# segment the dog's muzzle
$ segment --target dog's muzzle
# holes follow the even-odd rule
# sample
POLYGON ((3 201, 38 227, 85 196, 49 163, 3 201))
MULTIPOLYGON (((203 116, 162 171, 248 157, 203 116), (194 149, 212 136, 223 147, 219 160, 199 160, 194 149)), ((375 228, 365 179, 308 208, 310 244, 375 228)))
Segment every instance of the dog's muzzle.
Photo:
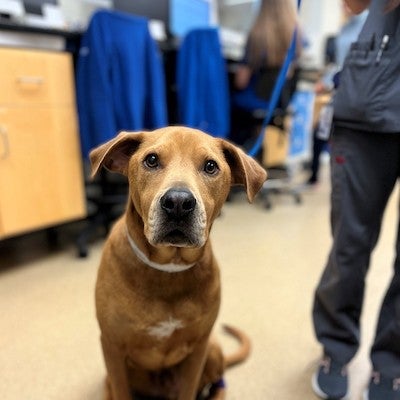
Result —
POLYGON ((159 244, 171 245, 185 247, 190 246, 202 246, 204 239, 204 223, 203 219, 204 214, 195 197, 192 192, 185 188, 171 188, 164 193, 159 200, 157 209, 156 224, 154 231, 154 241, 159 244))

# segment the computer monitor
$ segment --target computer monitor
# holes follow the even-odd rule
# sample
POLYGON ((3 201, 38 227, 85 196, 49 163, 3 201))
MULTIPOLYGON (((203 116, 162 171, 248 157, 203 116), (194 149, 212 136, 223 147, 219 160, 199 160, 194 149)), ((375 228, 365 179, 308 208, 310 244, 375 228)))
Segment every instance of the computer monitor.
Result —
POLYGON ((42 6, 45 4, 50 4, 57 5, 59 1, 55 0, 23 0, 24 9, 26 14, 30 14, 42 16, 43 15, 43 11, 42 6))
POLYGON ((146 17, 150 19, 161 20, 165 25, 168 29, 169 23, 169 0, 113 0, 113 7, 115 10, 146 17))
POLYGON ((190 30, 196 28, 201 28, 209 26, 212 24, 212 9, 210 0, 170 0, 170 21, 169 30, 172 35, 178 37, 182 37, 190 30))
POLYGON ((164 23, 168 34, 177 37, 181 37, 189 30, 193 28, 209 26, 212 21, 212 11, 211 2, 214 0, 113 0, 113 6, 115 10, 146 17, 150 19, 160 20, 164 23))

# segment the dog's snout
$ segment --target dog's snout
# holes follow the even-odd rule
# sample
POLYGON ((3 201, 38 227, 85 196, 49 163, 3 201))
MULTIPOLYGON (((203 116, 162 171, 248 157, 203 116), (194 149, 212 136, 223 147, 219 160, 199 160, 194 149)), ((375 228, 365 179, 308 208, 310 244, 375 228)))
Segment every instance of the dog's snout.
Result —
POLYGON ((162 196, 161 201, 161 206, 162 208, 170 218, 177 219, 181 219, 193 212, 196 206, 196 200, 191 192, 185 189, 170 189, 162 196))

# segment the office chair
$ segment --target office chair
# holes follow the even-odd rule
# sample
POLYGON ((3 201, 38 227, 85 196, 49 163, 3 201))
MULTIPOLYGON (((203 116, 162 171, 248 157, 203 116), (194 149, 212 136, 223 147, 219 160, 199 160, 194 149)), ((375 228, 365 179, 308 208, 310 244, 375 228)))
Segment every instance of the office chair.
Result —
MULTIPOLYGON (((83 36, 77 62, 76 81, 81 144, 83 156, 87 163, 90 150, 111 139, 121 130, 131 130, 154 129, 167 125, 167 113, 165 95, 165 79, 161 56, 156 45, 149 32, 147 19, 117 12, 101 10, 93 15, 87 30, 83 36)), ((82 231, 77 240, 79 257, 86 257, 88 241, 101 226, 107 234, 111 223, 123 210, 127 197, 127 186, 124 180, 103 170, 95 181, 87 184, 87 197, 90 213, 87 227, 82 231)))
MULTIPOLYGON (((246 151, 250 151, 261 132, 268 108, 271 95, 274 88, 275 82, 280 72, 280 68, 266 68, 262 72, 260 81, 256 77, 252 77, 248 87, 233 94, 232 99, 232 140, 243 147, 246 151)), ((301 204, 301 197, 298 190, 292 187, 290 183, 291 179, 291 172, 288 168, 285 162, 271 165, 266 159, 266 150, 265 146, 268 141, 266 136, 264 141, 264 145, 254 157, 267 169, 268 175, 268 179, 259 196, 268 210, 273 206, 270 199, 270 194, 280 194, 285 193, 292 196, 297 204, 301 204)), ((291 77, 287 79, 282 89, 277 106, 274 110, 267 128, 267 136, 270 126, 274 134, 281 137, 277 140, 283 143, 288 140, 288 130, 285 122, 290 115, 289 105, 296 88, 299 74, 299 70, 295 69, 291 77)))
POLYGON ((179 121, 184 125, 202 130, 214 136, 223 138, 228 136, 230 128, 230 104, 228 79, 226 63, 222 53, 218 28, 201 28, 189 31, 184 38, 177 55, 176 79, 177 87, 177 98, 179 121))

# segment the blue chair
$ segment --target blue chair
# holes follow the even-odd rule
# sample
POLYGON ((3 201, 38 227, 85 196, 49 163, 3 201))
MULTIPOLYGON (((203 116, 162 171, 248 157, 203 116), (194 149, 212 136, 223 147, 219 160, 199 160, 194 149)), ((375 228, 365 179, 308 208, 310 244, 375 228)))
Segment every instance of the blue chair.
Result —
MULTIPOLYGON (((255 74, 251 79, 247 87, 241 90, 237 90, 232 92, 232 139, 238 144, 244 146, 248 151, 252 148, 254 141, 260 133, 260 129, 267 113, 272 92, 280 71, 279 67, 275 68, 265 68, 259 74, 255 74)), ((277 104, 273 112, 272 117, 269 123, 283 129, 283 119, 287 112, 287 109, 296 88, 298 76, 298 70, 295 70, 293 76, 285 82, 277 104)))
POLYGON ((87 30, 83 36, 77 63, 77 95, 82 153, 86 157, 91 149, 115 136, 121 130, 130 130, 153 129, 167 125, 167 114, 164 71, 161 56, 156 44, 150 35, 148 27, 148 20, 144 18, 112 11, 100 10, 93 15, 87 30))
MULTIPOLYGON (((86 162, 90 150, 114 137, 120 130, 133 130, 154 129, 167 125, 167 114, 164 70, 160 53, 149 32, 147 19, 117 12, 102 10, 93 15, 87 30, 83 36, 77 63, 76 80, 81 144, 83 156, 86 162)), ((125 207, 128 190, 126 180, 103 169, 97 179, 86 184, 86 195, 89 209, 88 226, 82 231, 77 239, 79 257, 87 256, 87 242, 101 226, 107 234, 113 220, 120 215, 125 207)))
MULTIPOLYGON (((258 75, 252 77, 248 86, 244 89, 233 94, 232 99, 232 140, 243 147, 246 151, 250 151, 258 139, 266 117, 275 83, 281 68, 266 68, 258 75)), ((259 197, 267 209, 272 208, 271 198, 270 194, 288 194, 294 197, 296 203, 300 204, 302 200, 298 189, 293 187, 291 179, 291 172, 286 163, 279 165, 264 165, 268 172, 268 179, 259 194, 259 197)), ((276 107, 273 111, 271 119, 268 125, 276 126, 275 132, 279 132, 283 144, 288 138, 289 132, 286 131, 284 121, 285 117, 288 113, 288 107, 296 88, 298 78, 299 70, 295 70, 291 78, 286 79, 279 97, 276 107)), ((263 164, 264 158, 262 153, 267 149, 263 145, 255 156, 263 164)))
POLYGON ((185 37, 178 51, 176 76, 177 88, 177 99, 179 115, 179 122, 187 126, 200 129, 214 136, 224 138, 228 136, 230 128, 230 104, 228 79, 226 63, 222 53, 218 29, 214 28, 192 29, 185 37))

